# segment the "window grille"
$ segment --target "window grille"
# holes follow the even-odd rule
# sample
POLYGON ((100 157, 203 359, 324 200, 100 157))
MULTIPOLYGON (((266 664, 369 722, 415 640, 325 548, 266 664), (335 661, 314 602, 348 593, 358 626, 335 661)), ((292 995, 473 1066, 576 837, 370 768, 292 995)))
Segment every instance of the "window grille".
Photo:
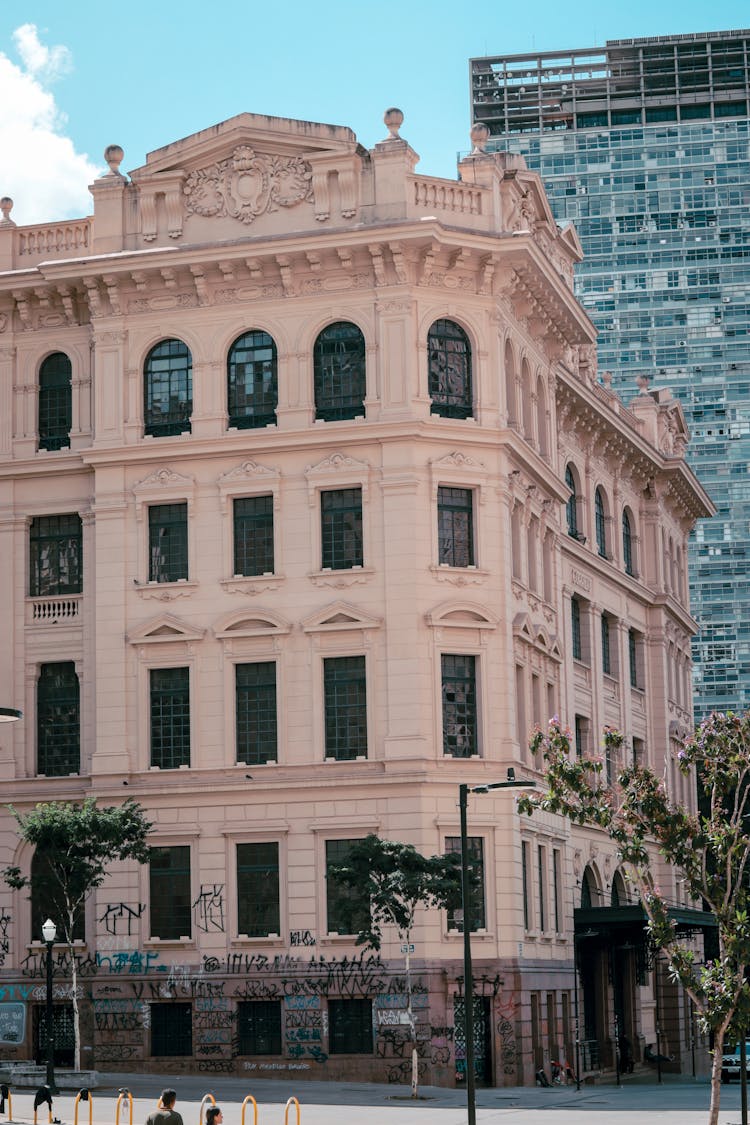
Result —
POLYGON ((191 1056, 193 1052, 192 1043, 192 1004, 188 1002, 150 1003, 151 1025, 151 1057, 180 1056, 191 1056))
POLYGON ((150 670, 150 705, 151 765, 170 770, 190 763, 190 705, 189 670, 186 666, 177 668, 155 669, 150 670))
POLYGON ((150 937, 176 941, 181 937, 190 937, 192 933, 191 902, 190 848, 186 845, 155 847, 150 850, 149 871, 150 906, 150 937))
POLYGON ((366 391, 366 353, 364 337, 357 326, 348 322, 336 322, 326 327, 318 336, 314 348, 314 390, 316 419, 331 421, 351 419, 365 414, 364 402, 366 391))
POLYGON ((237 1004, 238 1017, 239 1055, 282 1055, 281 1010, 281 1001, 277 1000, 242 1001, 237 1004))
POLYGON ((610 676, 612 672, 610 635, 610 624, 608 616, 602 613, 601 620, 601 638, 602 660, 602 670, 604 674, 610 676))
POLYGON ((188 578, 188 546, 187 503, 180 503, 154 505, 148 508, 149 522, 149 574, 148 578, 149 582, 166 583, 188 578))
POLYGON ((276 665, 274 661, 236 665, 236 727, 237 761, 249 765, 263 764, 277 759, 277 720, 276 665))
POLYGON ((451 320, 441 319, 433 324, 428 334, 429 392, 432 401, 431 412, 444 417, 455 418, 467 418, 472 416, 472 381, 470 345, 466 334, 460 326, 451 320))
POLYGON ((443 654, 441 658, 442 676, 443 754, 453 757, 464 758, 478 753, 476 670, 476 658, 470 655, 443 654))
POLYGON ((372 1004, 370 999, 328 1000, 329 1028, 329 1045, 331 1054, 349 1054, 372 1055, 373 1049, 372 1004))
POLYGON ((234 522, 234 575, 255 576, 274 573, 274 526, 273 495, 262 495, 236 499, 233 506, 234 522))
POLYGON ((634 574, 632 533, 631 522, 627 511, 623 511, 622 518, 622 531, 623 557, 625 570, 628 575, 633 576, 634 574))
POLYGON ((604 502, 601 490, 598 487, 595 493, 595 528, 598 553, 601 557, 607 557, 606 524, 604 502))
POLYGON ((579 599, 574 596, 571 600, 572 649, 573 658, 580 661, 583 659, 581 619, 581 609, 579 599))
POLYGON ((639 688, 638 661, 638 647, 636 633, 631 628, 628 632, 629 668, 629 674, 631 687, 635 688, 639 688))
POLYGON ((275 342, 267 332, 253 330, 239 337, 231 347, 228 357, 228 405, 229 425, 238 428, 256 428, 275 424, 278 399, 277 390, 277 354, 275 342))
POLYGON ((321 520, 322 568, 347 569, 363 565, 362 488, 357 487, 338 490, 321 492, 321 520))
POLYGON ((48 777, 61 776, 78 773, 80 769, 80 701, 79 682, 73 662, 41 664, 37 690, 37 773, 48 777))
POLYGON ((341 761, 367 755, 366 669, 364 655, 324 659, 325 756, 341 761))
POLYGON ((42 363, 39 374, 38 424, 39 442, 39 449, 51 451, 69 447, 72 421, 72 371, 70 358, 63 353, 57 352, 47 357, 42 363))
POLYGON ((331 869, 346 862, 350 848, 359 841, 355 839, 326 840, 326 886, 327 928, 329 933, 350 934, 357 934, 369 923, 369 911, 367 906, 363 907, 360 899, 354 890, 336 880, 332 873, 331 869))
POLYGON ((466 567, 474 565, 473 522, 473 494, 471 489, 440 486, 438 490, 438 529, 439 563, 457 567, 466 567))
MULTIPOLYGON (((486 917, 483 842, 483 837, 467 837, 467 853, 471 887, 470 932, 486 928, 486 917)), ((462 910, 450 910, 448 914, 448 929, 463 931, 464 920, 462 910)), ((447 837, 445 843, 446 854, 461 854, 461 837, 447 837)))
POLYGON ((78 514, 53 515, 32 518, 30 529, 30 567, 29 592, 32 597, 54 596, 82 593, 82 524, 78 514))
POLYGON ((279 868, 279 848, 277 842, 237 844, 237 855, 238 933, 250 937, 263 937, 280 933, 279 868))
POLYGON ((153 437, 172 436, 191 430, 192 397, 192 359, 190 351, 181 340, 169 339, 159 343, 149 353, 144 364, 144 410, 145 434, 153 437))

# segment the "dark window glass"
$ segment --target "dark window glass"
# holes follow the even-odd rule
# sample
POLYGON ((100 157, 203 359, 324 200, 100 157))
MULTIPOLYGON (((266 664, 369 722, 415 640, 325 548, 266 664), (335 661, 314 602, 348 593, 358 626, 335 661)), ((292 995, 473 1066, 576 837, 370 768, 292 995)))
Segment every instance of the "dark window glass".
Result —
POLYGON ((150 351, 144 364, 144 408, 145 434, 158 437, 175 435, 191 431, 192 395, 192 359, 190 351, 182 341, 175 339, 161 341, 150 351))
POLYGON ((190 706, 189 669, 185 667, 178 668, 154 669, 150 670, 150 721, 151 765, 167 770, 190 764, 190 706))
POLYGON ((274 661, 236 665, 236 727, 237 761, 251 766, 277 760, 277 724, 276 665, 274 661))
POLYGON ((276 420, 277 394, 277 356, 275 342, 266 332, 255 330, 243 335, 236 340, 228 354, 228 405, 229 425, 238 428, 255 428, 274 424, 276 420))
POLYGON ((605 513, 603 497, 600 489, 597 488, 595 495, 595 529, 598 554, 603 557, 607 557, 606 526, 605 513))
POLYGON ((57 450, 70 447, 70 431, 72 423, 72 372, 70 359, 63 353, 58 352, 47 357, 42 363, 39 374, 38 426, 39 436, 39 448, 45 450, 57 450))
POLYGON ((30 529, 30 569, 29 590, 30 596, 53 596, 82 593, 82 527, 80 518, 77 514, 53 515, 32 518, 30 529))
POLYGON ((441 658, 442 686, 443 750, 445 755, 462 758, 478 753, 476 673, 476 661, 473 655, 443 654, 441 658))
POLYGON ((628 632, 629 667, 630 681, 631 686, 635 688, 639 688, 638 661, 637 639, 635 631, 631 629, 628 632))
MULTIPOLYGON (((58 935, 56 940, 62 943, 65 939, 62 922, 64 917, 65 903, 60 901, 57 881, 53 873, 48 855, 38 849, 32 857, 30 894, 31 900, 31 941, 43 941, 42 926, 50 916, 56 921, 58 935)), ((85 917, 83 903, 74 914, 73 940, 85 941, 85 917)))
POLYGON ((438 529, 439 563, 457 567, 466 567, 474 565, 473 531, 473 495, 471 489, 440 486, 438 490, 438 529))
POLYGON ((326 885, 327 929, 329 933, 350 934, 358 934, 369 922, 367 907, 363 905, 352 889, 339 883, 332 874, 331 868, 345 864, 352 845, 358 842, 354 839, 326 840, 326 885))
POLYGON ((574 538, 578 538, 577 499, 575 480, 571 467, 567 465, 565 473, 565 482, 571 493, 566 505, 566 515, 569 535, 574 538))
POLYGON ((150 1003, 151 1023, 151 1057, 178 1056, 191 1056, 193 1052, 192 1043, 192 1004, 188 1002, 150 1003))
POLYGON ((363 565, 362 491, 360 487, 321 492, 321 518, 322 568, 347 569, 363 565))
POLYGON ((78 773, 80 769, 80 701, 79 682, 73 662, 42 664, 37 685, 37 773, 50 777, 78 773))
POLYGON ((522 845, 522 887, 523 907, 524 927, 527 931, 530 927, 530 912, 529 889, 529 843, 523 840, 522 845))
POLYGON ((623 559, 626 573, 631 576, 634 575, 633 558, 632 531, 630 518, 627 511, 623 511, 622 520, 622 529, 623 559))
POLYGON ((280 935, 279 865, 279 851, 277 841, 237 844, 237 855, 238 933, 250 937, 264 937, 270 934, 280 935))
POLYGON ((262 495, 234 500, 233 510, 234 518, 234 575, 255 576, 274 573, 274 536, 273 495, 262 495))
POLYGON ((370 999, 328 1000, 329 1024, 329 1045, 331 1054, 352 1054, 371 1055, 373 1050, 372 1003, 370 999))
POLYGON ((542 933, 547 929, 546 908, 546 877, 545 866, 546 854, 545 849, 541 846, 537 846, 537 861, 539 888, 539 929, 542 933))
POLYGON ((429 392, 432 401, 431 413, 450 418, 467 418, 472 416, 472 390, 471 351, 467 335, 460 326, 451 320, 440 319, 433 324, 428 334, 429 392))
POLYGON ((340 760, 350 760, 367 754, 366 668, 364 656, 337 657, 324 659, 325 757, 340 760))
POLYGON ((239 1055, 282 1055, 281 1020, 281 1000, 262 1001, 240 1001, 237 1006, 238 1014, 239 1055))
POLYGON ((336 322, 323 330, 318 336, 314 346, 314 390, 316 419, 332 421, 350 419, 365 415, 364 401, 366 390, 365 340, 359 328, 350 322, 336 322))
POLYGON ((148 580, 152 582, 166 583, 188 578, 188 548, 187 503, 178 503, 154 505, 149 508, 149 569, 148 580))
MULTIPOLYGON (((472 932, 486 928, 486 918, 484 878, 483 839, 479 837, 467 837, 467 852, 470 875, 471 891, 470 928, 472 932)), ((463 911, 448 911, 448 927, 463 932, 463 911)), ((446 837, 446 854, 461 854, 461 837, 446 837)))
POLYGON ((153 847, 150 852, 149 871, 150 897, 150 937, 172 940, 191 936, 191 900, 190 849, 188 845, 153 847))
POLYGON ((602 614, 601 619, 601 637, 602 659, 602 670, 605 675, 611 675, 612 668, 611 663, 610 624, 607 614, 602 614))
POLYGON ((580 661, 583 657, 582 650, 581 615, 580 601, 574 595, 571 599, 572 650, 573 658, 580 661))

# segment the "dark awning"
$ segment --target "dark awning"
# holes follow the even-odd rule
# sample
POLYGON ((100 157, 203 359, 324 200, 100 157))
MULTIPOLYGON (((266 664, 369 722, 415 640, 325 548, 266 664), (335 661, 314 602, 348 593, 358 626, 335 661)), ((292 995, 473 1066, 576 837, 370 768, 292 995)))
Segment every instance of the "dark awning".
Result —
MULTIPOLYGON (((640 904, 607 907, 575 908, 574 913, 574 932, 578 943, 593 939, 620 944, 624 942, 639 944, 645 943, 648 937, 646 929, 648 920, 644 910, 640 904)), ((717 929, 717 921, 713 913, 682 906, 668 907, 668 916, 676 925, 677 933, 685 935, 717 929)))

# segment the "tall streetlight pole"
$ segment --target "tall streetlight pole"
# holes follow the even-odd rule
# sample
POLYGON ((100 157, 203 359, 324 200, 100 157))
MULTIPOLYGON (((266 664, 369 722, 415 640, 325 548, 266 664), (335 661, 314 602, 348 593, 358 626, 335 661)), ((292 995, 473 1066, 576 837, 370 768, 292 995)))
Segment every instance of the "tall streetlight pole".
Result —
POLYGON ((51 1094, 57 1095, 58 1091, 56 1086, 54 1072, 54 1053, 55 1041, 53 1003, 53 977, 52 952, 57 932, 55 924, 51 919, 47 919, 42 928, 43 938, 46 944, 46 1021, 47 1043, 46 1074, 46 1083, 51 1094))
POLYGON ((492 790, 515 787, 535 788, 535 781, 516 780, 513 767, 507 770, 507 781, 469 786, 462 783, 459 788, 460 833, 461 847, 461 875, 463 922, 464 986, 464 1020, 467 1108, 467 1125, 476 1125, 476 1095, 474 1065, 474 995, 471 944, 471 883, 469 870, 467 820, 467 799, 469 793, 483 794, 492 790))

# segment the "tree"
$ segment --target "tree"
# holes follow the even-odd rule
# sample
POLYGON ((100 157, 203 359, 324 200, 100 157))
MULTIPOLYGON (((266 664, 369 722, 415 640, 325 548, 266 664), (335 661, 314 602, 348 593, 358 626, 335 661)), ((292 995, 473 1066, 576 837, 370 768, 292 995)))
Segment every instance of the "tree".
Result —
POLYGON ((371 834, 352 845, 344 863, 331 868, 328 876, 347 889, 361 905, 367 921, 357 936, 357 943, 378 952, 381 947, 383 926, 395 926, 404 953, 407 1007, 406 1015, 412 1043, 412 1097, 418 1097, 418 1062, 416 1028, 413 1010, 410 958, 412 946, 411 935, 418 906, 455 910, 461 903, 460 857, 454 854, 425 857, 412 845, 382 839, 371 834))
MULTIPOLYGON (((130 799, 118 807, 98 807, 94 798, 86 798, 82 804, 63 802, 39 803, 25 816, 9 805, 17 823, 21 839, 35 849, 35 855, 41 859, 43 874, 38 882, 15 866, 6 867, 0 873, 5 882, 14 889, 29 888, 49 905, 49 912, 69 946, 73 942, 75 921, 90 893, 104 882, 109 864, 117 860, 133 859, 140 863, 146 863, 150 853, 145 841, 152 826, 140 805, 130 799)), ((74 1067, 80 1070, 80 1033, 77 991, 77 969, 75 957, 70 956, 75 1052, 74 1067)))
MULTIPOLYGON (((571 752, 570 734, 553 718, 546 732, 538 731, 530 747, 546 761, 547 793, 523 795, 519 800, 519 811, 531 814, 537 808, 564 815, 574 823, 599 827, 614 841, 641 898, 652 943, 666 954, 671 977, 682 984, 694 1003, 701 1027, 714 1035, 709 1125, 717 1125, 721 1090, 721 1067, 724 1039, 744 1036, 750 1014, 750 985, 745 975, 750 962, 750 924, 748 912, 750 889, 750 711, 741 716, 714 712, 681 747, 675 756, 681 773, 690 777, 694 769, 700 797, 697 813, 669 799, 664 782, 651 769, 634 763, 621 771, 613 788, 606 788, 600 783, 601 759, 581 759, 571 752), (719 956, 702 964, 686 939, 678 934, 666 899, 655 883, 650 865, 655 851, 676 869, 691 899, 716 915, 719 956)), ((604 729, 605 755, 615 754, 625 742, 620 732, 604 729)))

